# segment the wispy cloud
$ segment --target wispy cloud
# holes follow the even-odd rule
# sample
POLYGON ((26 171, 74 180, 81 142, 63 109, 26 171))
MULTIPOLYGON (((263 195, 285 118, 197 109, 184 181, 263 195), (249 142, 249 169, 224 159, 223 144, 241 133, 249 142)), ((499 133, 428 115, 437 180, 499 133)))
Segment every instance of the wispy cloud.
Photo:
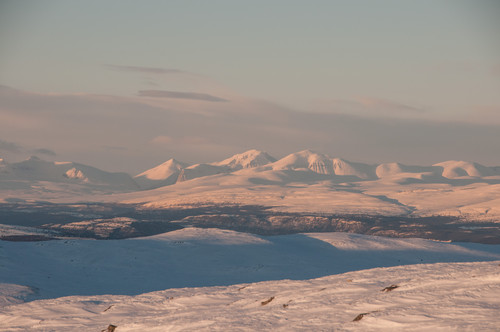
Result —
MULTIPOLYGON (((306 148, 311 148, 333 156, 368 162, 397 161, 405 163, 428 164, 451 159, 470 160, 499 166, 500 114, 494 104, 483 112, 489 116, 479 116, 474 112, 474 120, 458 122, 456 117, 440 121, 431 118, 427 112, 422 114, 408 111, 400 113, 414 115, 400 116, 395 110, 378 117, 379 112, 365 106, 363 111, 355 111, 362 106, 360 101, 339 105, 354 111, 336 112, 298 112, 268 102, 236 99, 226 103, 187 102, 182 99, 172 99, 166 104, 155 98, 82 95, 45 95, 11 89, 11 93, 3 93, 0 87, 0 133, 10 141, 0 141, 0 147, 26 154, 36 147, 48 147, 57 152, 58 159, 79 161, 109 170, 127 170, 136 173, 151 165, 151 159, 159 162, 173 157, 188 162, 215 161, 250 148, 265 150, 277 157, 306 148), (14 116, 44 125, 26 127, 7 120, 14 116), (127 149, 107 149, 102 147, 126 147, 127 149)), ((8 153, 17 158, 21 154, 3 150, 2 154, 9 158, 8 153)))
POLYGON ((388 100, 384 99, 375 98, 369 97, 362 97, 358 98, 358 102, 362 105, 369 108, 377 109, 381 108, 388 111, 397 112, 401 112, 422 113, 426 111, 424 109, 409 105, 388 100))
POLYGON ((142 90, 138 91, 138 95, 142 97, 168 98, 182 99, 197 100, 201 101, 218 102, 226 102, 229 100, 208 94, 203 93, 185 92, 174 91, 160 90, 142 90))
POLYGON ((56 156, 57 154, 52 150, 45 148, 39 148, 32 151, 32 152, 36 154, 41 154, 49 156, 56 156))
POLYGON ((48 156, 55 156, 57 155, 53 150, 46 148, 28 149, 30 148, 25 147, 13 142, 2 140, 0 138, 0 152, 6 153, 17 154, 40 154, 48 156))
POLYGON ((22 149, 21 148, 18 144, 11 142, 3 140, 0 140, 0 151, 15 153, 20 153, 22 149))
POLYGON ((103 65, 110 70, 111 70, 127 72, 132 72, 148 74, 184 74, 189 72, 177 69, 165 68, 152 67, 132 66, 128 66, 108 64, 103 65))
POLYGON ((359 97, 350 100, 338 99, 317 101, 313 106, 315 111, 330 113, 349 114, 353 115, 373 117, 385 117, 408 118, 422 118, 430 115, 427 109, 418 105, 412 105, 408 104, 381 98, 367 97, 359 97))

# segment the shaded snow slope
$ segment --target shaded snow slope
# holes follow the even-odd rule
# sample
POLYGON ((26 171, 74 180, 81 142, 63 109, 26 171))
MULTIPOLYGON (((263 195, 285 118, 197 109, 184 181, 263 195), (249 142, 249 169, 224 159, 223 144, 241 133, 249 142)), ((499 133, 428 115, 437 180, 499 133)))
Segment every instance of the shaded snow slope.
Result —
POLYGON ((499 261, 476 263, 445 263, 402 266, 365 270, 301 281, 282 280, 220 287, 172 289, 134 296, 116 296, 108 295, 84 297, 76 296, 12 305, 4 308, 0 314, 0 331, 66 331, 70 330, 99 331, 112 324, 118 327, 116 331, 260 331, 264 330, 283 331, 451 331, 496 331, 500 322, 498 311, 500 304, 500 286, 499 261), (387 292, 381 291, 391 286, 395 289, 387 292))
POLYGON ((500 260, 500 246, 492 245, 443 243, 419 239, 395 239, 343 233, 314 233, 264 237, 225 230, 188 228, 151 237, 123 240, 79 240, 73 239, 38 242, 13 242, 1 241, 0 283, 23 286, 36 290, 28 299, 47 298, 75 295, 121 294, 130 295, 176 287, 208 286, 283 279, 305 279, 369 268, 421 263, 500 260))

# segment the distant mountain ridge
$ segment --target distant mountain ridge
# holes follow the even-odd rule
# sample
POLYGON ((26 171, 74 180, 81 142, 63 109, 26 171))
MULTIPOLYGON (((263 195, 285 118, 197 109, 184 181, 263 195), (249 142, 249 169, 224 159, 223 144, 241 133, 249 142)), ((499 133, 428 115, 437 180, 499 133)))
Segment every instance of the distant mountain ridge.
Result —
POLYGON ((209 163, 204 163, 191 165, 177 161, 172 159, 151 169, 145 171, 133 177, 139 185, 145 189, 150 189, 185 181, 201 177, 225 173, 230 173, 238 170, 263 166, 276 161, 276 159, 265 152, 252 149, 240 154, 236 154, 231 157, 219 162, 209 163))
POLYGON ((473 162, 449 160, 429 166, 404 165, 396 162, 392 163, 370 164, 349 161, 339 158, 335 158, 310 150, 305 150, 289 154, 279 160, 263 151, 253 149, 233 156, 218 162, 195 164, 191 165, 172 158, 161 164, 132 177, 125 173, 107 172, 87 165, 71 162, 48 162, 35 157, 16 163, 9 163, 0 158, 0 181, 44 181, 109 186, 116 189, 152 189, 198 178, 220 174, 227 174, 245 170, 308 172, 323 176, 348 177, 352 180, 368 180, 391 179, 395 180, 410 179, 426 181, 437 181, 445 179, 470 179, 500 176, 500 167, 489 167, 473 162))
POLYGON ((278 212, 305 213, 356 214, 392 216, 456 216, 461 218, 500 223, 500 167, 488 167, 474 162, 458 161, 447 161, 428 166, 405 165, 400 163, 368 164, 348 161, 309 150, 305 150, 290 154, 278 160, 263 151, 250 150, 218 162, 191 165, 172 159, 139 174, 133 178, 129 174, 106 172, 90 166, 71 162, 50 162, 34 158, 16 163, 0 162, 0 202, 12 203, 45 201, 57 203, 92 202, 107 202, 139 205, 147 209, 188 208, 192 207, 237 205, 264 206, 278 212))
POLYGON ((212 175, 232 173, 246 169, 253 169, 273 171, 284 171, 311 172, 319 175, 328 176, 347 177, 351 180, 367 180, 390 179, 397 181, 411 180, 416 181, 443 181, 447 179, 470 179, 496 176, 500 176, 500 167, 488 167, 477 163, 462 161, 447 161, 428 166, 418 166, 395 163, 368 164, 348 161, 340 158, 333 158, 321 153, 310 150, 305 150, 290 154, 278 160, 265 152, 257 150, 251 150, 238 154, 219 162, 189 165, 172 159, 151 169, 137 175, 133 178, 143 189, 150 189, 212 175))
POLYGON ((74 185, 94 186, 111 190, 137 190, 139 187, 129 174, 117 172, 107 172, 94 167, 78 163, 70 162, 51 162, 42 160, 34 156, 26 160, 15 163, 8 163, 2 160, 0 164, 0 183, 12 183, 29 181, 31 183, 40 181, 74 185))

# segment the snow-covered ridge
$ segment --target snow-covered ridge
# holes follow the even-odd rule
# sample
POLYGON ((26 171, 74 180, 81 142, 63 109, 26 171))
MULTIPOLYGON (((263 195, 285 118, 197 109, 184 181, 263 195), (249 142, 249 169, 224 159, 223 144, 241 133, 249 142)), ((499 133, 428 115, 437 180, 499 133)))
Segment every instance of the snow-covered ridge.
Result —
POLYGON ((249 167, 240 166, 233 169, 229 165, 238 165, 237 161, 246 160, 240 156, 260 156, 260 152, 253 150, 218 163, 191 165, 179 171, 175 184, 126 196, 118 200, 128 203, 140 203, 149 208, 187 207, 231 204, 272 206, 275 211, 346 214, 433 216, 431 215, 454 216, 467 220, 500 222, 500 167, 490 167, 462 161, 450 161, 428 166, 405 165, 400 163, 366 164, 329 156, 309 150, 293 153, 275 161, 268 157, 254 167, 252 163, 238 163, 249 167))
POLYGON ((4 163, 0 165, 0 199, 4 201, 31 200, 44 200, 56 202, 95 201, 118 202, 140 204, 149 208, 158 208, 218 205, 252 205, 271 206, 276 210, 291 212, 382 215, 387 216, 402 215, 425 216, 436 215, 455 216, 477 220, 500 221, 500 167, 489 167, 475 163, 460 161, 448 161, 429 166, 416 166, 397 163, 369 164, 354 162, 308 150, 293 153, 278 160, 264 152, 253 149, 218 162, 191 165, 172 159, 138 175, 133 179, 127 174, 105 172, 89 166, 70 162, 49 162, 34 158, 18 163, 4 163))
POLYGON ((494 167, 488 167, 474 162, 458 161, 447 161, 428 166, 421 166, 405 165, 398 163, 366 164, 328 156, 311 150, 305 150, 290 154, 278 160, 265 152, 257 150, 251 150, 237 154, 219 162, 194 164, 190 165, 172 158, 161 164, 138 174, 133 179, 125 173, 114 173, 106 172, 90 166, 72 162, 50 162, 34 157, 24 161, 15 163, 8 163, 0 158, 0 181, 39 181, 62 182, 70 180, 74 182, 112 185, 136 190, 136 181, 144 190, 173 184, 198 178, 220 174, 227 174, 250 169, 254 169, 259 172, 266 171, 287 171, 308 172, 320 175, 336 177, 346 177, 347 181, 360 181, 384 179, 390 179, 402 181, 409 179, 431 182, 441 182, 447 179, 477 179, 486 178, 500 179, 500 166, 494 167))
POLYGON ((38 182, 48 182, 60 184, 77 185, 84 185, 90 188, 94 186, 111 190, 137 190, 138 186, 128 174, 103 171, 94 167, 78 163, 70 162, 51 162, 42 160, 34 156, 26 160, 15 163, 9 163, 3 162, 0 169, 0 182, 3 188, 13 186, 17 183, 22 187, 32 185, 38 182))
POLYGON ((367 164, 349 161, 339 158, 333 158, 324 154, 309 150, 305 150, 290 154, 278 160, 265 152, 254 150, 251 150, 238 154, 219 162, 190 165, 178 162, 173 159, 140 174, 134 178, 141 184, 144 177, 157 183, 147 182, 148 188, 158 187, 207 176, 231 173, 245 169, 254 169, 259 170, 311 172, 315 174, 342 177, 347 177, 346 180, 366 180, 391 179, 395 181, 416 180, 428 182, 441 182, 447 179, 475 179, 487 177, 500 177, 500 167, 489 167, 474 163, 462 161, 448 161, 429 166, 416 166, 397 163, 367 164))
POLYGON ((145 189, 150 189, 207 176, 225 173, 230 173, 238 170, 263 166, 277 160, 265 152, 256 150, 249 150, 243 153, 234 155, 220 162, 207 163, 203 163, 191 165, 171 159, 162 164, 138 174, 134 178, 139 185, 145 189))
POLYGON ((219 166, 223 166, 228 167, 233 170, 238 170, 244 168, 252 168, 266 165, 272 162, 276 162, 276 159, 265 152, 253 149, 240 154, 237 154, 220 162, 213 163, 212 165, 219 166))

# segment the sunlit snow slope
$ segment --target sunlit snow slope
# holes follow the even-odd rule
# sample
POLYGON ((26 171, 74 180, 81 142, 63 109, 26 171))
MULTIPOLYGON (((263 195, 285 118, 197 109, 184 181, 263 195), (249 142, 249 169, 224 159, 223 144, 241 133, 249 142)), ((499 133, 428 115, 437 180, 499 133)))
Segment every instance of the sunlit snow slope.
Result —
POLYGON ((271 331, 496 331, 500 322, 498 311, 500 304, 500 267, 498 261, 478 263, 445 263, 402 266, 357 271, 310 280, 300 281, 283 280, 219 287, 172 289, 135 296, 106 295, 86 297, 76 296, 37 301, 5 307, 0 313, 0 331, 99 331, 105 329, 111 324, 117 327, 116 331, 249 331, 264 330, 271 331), (392 291, 382 291, 388 288, 392 291))

